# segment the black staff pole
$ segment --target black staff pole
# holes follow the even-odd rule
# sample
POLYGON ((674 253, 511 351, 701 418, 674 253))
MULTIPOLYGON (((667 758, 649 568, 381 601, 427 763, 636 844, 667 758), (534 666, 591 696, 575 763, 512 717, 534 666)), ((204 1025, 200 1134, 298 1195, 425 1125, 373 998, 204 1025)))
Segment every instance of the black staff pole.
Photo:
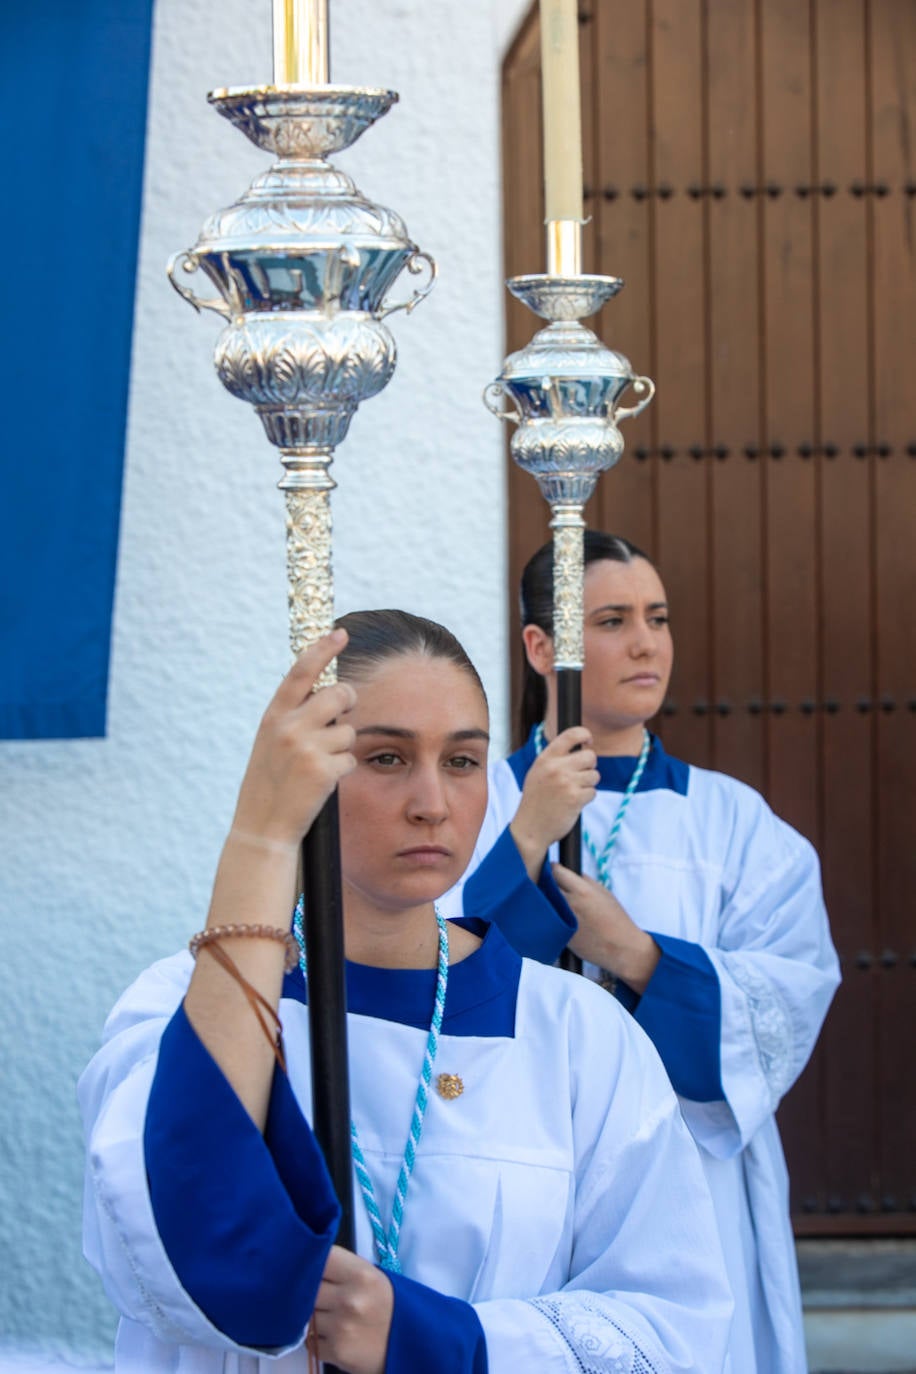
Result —
POLYGON ((304 916, 303 926, 308 957, 308 986, 313 1128, 325 1158, 342 1213, 336 1243, 351 1250, 355 1249, 350 1122, 350 1104, 347 1039, 345 964, 340 859, 338 798, 336 791, 325 804, 302 842, 304 916))
MULTIPOLYGON (((559 732, 581 723, 581 668, 562 668, 557 671, 557 728, 559 732)), ((560 863, 579 875, 582 871, 581 852, 582 825, 580 816, 569 833, 560 840, 559 849, 560 863)), ((573 972, 582 973, 582 961, 567 947, 561 954, 559 961, 560 967, 573 972)))

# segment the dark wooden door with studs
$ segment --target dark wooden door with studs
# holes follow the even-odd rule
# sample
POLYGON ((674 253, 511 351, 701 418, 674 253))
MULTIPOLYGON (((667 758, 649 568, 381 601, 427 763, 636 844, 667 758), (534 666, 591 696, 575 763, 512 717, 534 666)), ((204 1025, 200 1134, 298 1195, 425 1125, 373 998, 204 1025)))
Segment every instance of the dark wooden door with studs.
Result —
MULTIPOLYGON (((916 602, 916 265, 916 4, 911 0, 584 0, 580 8, 586 198, 584 270, 623 276, 626 289, 588 324, 658 385, 653 405, 625 427, 627 449, 617 468, 601 478, 588 523, 630 537, 657 561, 671 601, 677 660, 669 697, 656 726, 671 752, 746 780, 817 846, 844 979, 812 1062, 779 1111, 791 1176, 793 1217, 798 1235, 916 1234, 916 1094, 911 1062, 916 1033, 916 750, 916 681, 913 625, 916 602)), ((503 97, 506 275, 544 270, 538 24, 534 9, 504 62, 503 97)), ((511 606, 517 647, 517 578, 527 557, 547 536, 548 509, 532 479, 509 464, 511 606)), ((536 327, 528 310, 507 299, 507 351, 524 346, 536 327)))

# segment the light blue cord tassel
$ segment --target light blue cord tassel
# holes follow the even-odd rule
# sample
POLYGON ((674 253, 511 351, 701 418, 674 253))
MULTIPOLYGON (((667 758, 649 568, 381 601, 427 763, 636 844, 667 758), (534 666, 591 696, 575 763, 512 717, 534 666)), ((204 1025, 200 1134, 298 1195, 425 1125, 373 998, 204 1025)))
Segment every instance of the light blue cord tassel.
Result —
MULTIPOLYGON (((444 1013, 449 969, 449 946, 446 920, 437 909, 435 913, 439 935, 437 979, 434 1005, 409 1133, 394 1197, 390 1227, 386 1237, 372 1181, 361 1148, 355 1123, 351 1119, 351 1138, 355 1170, 370 1223, 380 1266, 390 1272, 401 1273, 398 1255, 400 1234, 406 1207, 407 1191, 415 1163, 427 1108, 433 1067, 437 1056, 439 1037, 444 1013)), ((295 909, 293 927, 300 951, 300 963, 304 978, 308 978, 303 926, 304 907, 301 895, 295 909)))

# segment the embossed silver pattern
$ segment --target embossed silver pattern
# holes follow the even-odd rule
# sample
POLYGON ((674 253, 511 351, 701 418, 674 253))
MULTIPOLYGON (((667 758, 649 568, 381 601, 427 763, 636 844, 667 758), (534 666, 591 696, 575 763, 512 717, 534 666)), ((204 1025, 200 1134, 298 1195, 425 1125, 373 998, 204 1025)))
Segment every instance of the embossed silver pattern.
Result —
POLYGON ((528 274, 512 278, 506 283, 510 292, 525 303, 533 312, 551 321, 578 320, 596 313, 603 305, 624 287, 623 278, 584 274, 573 276, 556 276, 545 274, 528 274))
POLYGON ((330 518, 331 462, 359 404, 382 390, 392 376, 397 358, 395 340, 382 319, 397 310, 411 311, 431 290, 437 273, 434 261, 411 241, 400 216, 362 196, 350 178, 327 161, 328 155, 349 146, 398 99, 394 91, 329 85, 321 87, 263 87, 226 89, 210 93, 211 104, 259 147, 279 157, 234 204, 208 218, 193 249, 175 254, 167 270, 174 288, 197 309, 215 310, 228 321, 214 352, 217 373, 229 393, 254 405, 270 441, 279 448, 285 471, 279 486, 286 492, 291 646, 294 654, 332 627, 333 619, 330 518), (404 269, 421 281, 404 299, 391 300, 388 293, 404 269), (200 271, 216 292, 198 296, 186 281, 200 271))
POLYGON ((584 519, 579 505, 571 507, 555 506, 552 520, 554 564, 553 575, 553 625, 554 665, 557 670, 581 668, 584 662, 584 621, 582 591, 584 568, 584 519))
POLYGON ((333 448, 343 440, 359 402, 382 391, 394 371, 397 356, 394 338, 383 323, 365 314, 343 312, 322 320, 311 314, 281 313, 245 316, 219 338, 215 356, 217 372, 227 390, 256 406, 270 441, 282 448, 333 448))
MULTIPOLYGON (((290 645, 294 656, 333 628, 334 606, 332 565, 332 518, 329 486, 324 489, 286 490, 287 563, 290 645)), ((328 685, 336 681, 336 659, 325 670, 316 686, 328 685)))
POLYGON ((551 508, 554 537, 554 635, 556 667, 580 670, 584 659, 582 535, 584 528, 583 508, 593 492, 599 475, 617 463, 625 446, 617 422, 641 413, 655 392, 651 379, 635 375, 627 357, 606 347, 593 332, 580 323, 580 316, 594 313, 623 287, 620 277, 531 275, 512 278, 506 283, 512 293, 548 322, 525 348, 507 356, 499 377, 485 388, 483 400, 492 414, 517 426, 509 445, 514 461, 534 477, 551 508), (630 386, 639 398, 634 405, 624 406, 621 399, 630 386))
POLYGON ((259 148, 283 158, 324 158, 350 146, 400 98, 390 89, 330 85, 317 87, 283 87, 269 86, 220 88, 208 93, 209 102, 259 148))

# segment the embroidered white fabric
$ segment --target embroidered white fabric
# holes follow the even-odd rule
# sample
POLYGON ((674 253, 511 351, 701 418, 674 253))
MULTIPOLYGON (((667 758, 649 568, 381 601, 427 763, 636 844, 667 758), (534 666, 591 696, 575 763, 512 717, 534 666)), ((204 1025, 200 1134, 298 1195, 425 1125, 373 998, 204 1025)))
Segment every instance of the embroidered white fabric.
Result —
POLYGON ((728 972, 744 994, 749 1004, 752 1031, 761 1067, 769 1088, 773 1110, 793 1081, 795 1050, 791 1018, 787 1007, 773 983, 739 958, 727 962, 728 972))
POLYGON ((592 1293, 566 1293, 560 1299, 548 1297, 533 1299, 532 1303, 551 1323, 567 1345, 581 1374, 664 1374, 619 1327, 607 1310, 610 1304, 599 1295, 592 1293))

